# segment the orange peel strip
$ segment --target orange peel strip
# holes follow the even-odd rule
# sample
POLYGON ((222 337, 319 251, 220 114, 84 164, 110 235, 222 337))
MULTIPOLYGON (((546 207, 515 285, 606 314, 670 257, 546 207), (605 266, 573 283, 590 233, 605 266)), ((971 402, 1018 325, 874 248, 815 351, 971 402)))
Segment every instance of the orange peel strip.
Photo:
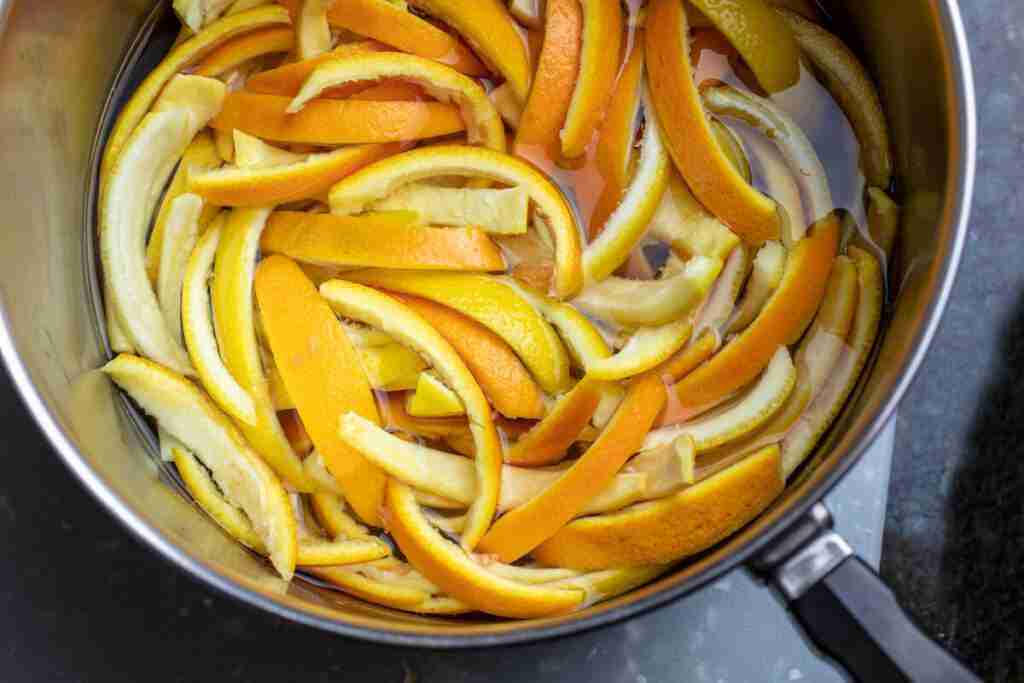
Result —
POLYGON ((462 0, 409 0, 412 6, 442 21, 459 33, 483 60, 487 64, 510 84, 519 100, 525 103, 529 89, 531 75, 529 54, 517 27, 504 2, 500 0, 475 0, 469 3, 462 0))
POLYGON ((501 337, 512 347, 538 383, 546 392, 554 394, 566 390, 570 383, 568 354, 557 334, 519 289, 504 278, 484 274, 367 269, 347 272, 343 276, 348 280, 371 286, 426 298, 450 307, 486 326, 501 337))
POLYGON ((570 298, 580 290, 583 282, 581 260, 580 231, 573 212, 559 189, 543 174, 527 162, 512 156, 479 147, 454 145, 444 145, 415 149, 377 162, 344 179, 333 187, 329 196, 332 213, 340 214, 358 213, 404 184, 439 176, 454 175, 481 177, 508 185, 524 188, 553 236, 555 244, 555 293, 561 298, 570 298))
MULTIPOLYGON (((468 511, 467 526, 462 538, 463 548, 472 549, 489 526, 495 512, 500 488, 501 466, 501 445, 491 417, 490 408, 477 382, 453 347, 426 321, 400 302, 371 288, 354 283, 335 280, 322 284, 319 291, 337 313, 381 329, 415 350, 430 362, 438 376, 458 395, 466 409, 470 430, 474 438, 478 494, 468 511)), ((333 427, 337 434, 338 424, 333 427)))
POLYGON ((588 226, 588 236, 592 239, 599 233, 608 217, 618 205, 628 184, 630 166, 640 113, 643 75, 644 38, 642 28, 634 35, 634 43, 617 81, 601 126, 595 152, 595 164, 604 183, 588 226))
POLYGON ((897 239, 900 225, 900 206, 893 201, 882 189, 872 187, 867 190, 868 200, 868 221, 869 233, 873 242, 881 249, 887 260, 891 258, 894 246, 897 239))
POLYGON ((619 380, 646 372, 666 361, 689 341, 692 335, 692 324, 688 319, 674 321, 657 327, 642 327, 635 331, 630 337, 625 346, 608 358, 593 362, 587 368, 587 377, 605 380, 619 380))
POLYGON ((599 282, 592 282, 573 303, 601 318, 629 327, 662 325, 689 316, 703 301, 724 266, 719 259, 697 256, 687 261, 679 272, 667 273, 657 280, 636 280, 611 276, 599 282))
MULTIPOLYGON (((726 86, 705 87, 702 91, 703 100, 708 109, 719 115, 737 118, 750 125, 774 142, 789 166, 805 200, 811 222, 822 219, 835 208, 832 198, 825 169, 807 136, 793 118, 770 100, 726 86)), ((800 220, 795 215, 792 220, 800 220)), ((803 235, 799 229, 796 234, 803 235)))
POLYGON ((410 225, 404 217, 385 214, 370 214, 362 216, 340 216, 287 211, 277 211, 272 214, 261 240, 261 247, 264 251, 285 254, 295 259, 319 265, 355 267, 406 268, 445 270, 497 271, 504 269, 504 260, 499 249, 482 230, 474 228, 439 228, 410 225))
POLYGON ((619 68, 624 19, 620 3, 606 0, 580 0, 583 14, 583 30, 579 69, 564 126, 561 130, 562 154, 568 158, 577 158, 584 153, 601 121, 609 102, 619 68))
POLYGON ((541 466, 554 464, 561 461, 567 454, 567 450, 575 441, 596 410, 603 394, 602 389, 603 383, 585 379, 577 383, 571 391, 560 398, 548 415, 511 445, 505 452, 505 461, 511 464, 526 466, 541 466))
MULTIPOLYGON (((339 433, 346 442, 394 478, 414 488, 417 501, 423 506, 448 510, 462 510, 476 498, 478 486, 473 462, 465 457, 407 441, 354 414, 342 416, 339 433)), ((500 512, 520 506, 537 496, 562 475, 560 470, 528 468, 505 465, 502 469, 502 484, 497 508, 500 512)), ((632 472, 618 475, 580 510, 580 514, 593 514, 621 508, 642 499, 648 484, 646 473, 632 472)))
POLYGON ((533 618, 567 613, 581 606, 584 592, 526 585, 498 576, 476 562, 455 544, 447 540, 433 528, 418 506, 413 490, 391 478, 387 490, 387 501, 389 514, 389 530, 410 563, 431 581, 453 597, 477 609, 494 615, 517 618, 533 618))
POLYGON ((642 448, 646 451, 670 444, 683 434, 691 437, 698 452, 703 452, 742 437, 757 430, 778 412, 792 392, 796 382, 796 370, 786 347, 779 347, 758 381, 750 390, 733 402, 696 420, 661 428, 646 435, 642 448))
POLYGON ((585 278, 589 281, 599 281, 609 276, 628 259, 630 254, 643 238, 668 186, 671 168, 670 162, 659 127, 652 117, 645 127, 639 159, 636 170, 619 204, 607 219, 600 234, 588 244, 583 254, 583 266, 585 278))
POLYGON ((310 156, 304 160, 289 164, 256 169, 246 168, 224 168, 195 173, 189 179, 189 189, 216 206, 246 207, 267 206, 320 197, 335 183, 364 166, 402 150, 402 143, 385 143, 349 147, 310 156))
MULTIPOLYGON (((151 281, 156 284, 159 274, 160 258, 163 246, 163 234, 165 229, 171 203, 179 196, 188 191, 188 181, 192 174, 209 170, 220 166, 221 162, 213 140, 208 132, 202 131, 195 136, 183 155, 169 186, 165 192, 146 246, 146 269, 151 281)), ((205 205, 200 220, 201 227, 208 226, 219 210, 217 206, 205 205)))
POLYGON ((768 92, 778 92, 796 84, 800 75, 800 50, 789 26, 765 0, 691 0, 692 4, 703 13, 730 42, 754 73, 760 85, 768 92))
POLYGON ((449 307, 418 297, 396 294, 397 298, 432 325, 453 347, 460 355, 486 395, 497 411, 506 417, 537 419, 544 415, 543 394, 511 347, 496 334, 475 320, 449 307))
POLYGON ((769 241, 762 246, 753 260, 752 269, 748 279, 743 297, 738 304, 727 328, 727 333, 737 333, 750 324, 756 317, 780 283, 785 272, 786 250, 779 242, 769 241))
POLYGON ((382 52, 350 55, 347 59, 326 61, 310 74, 286 111, 292 114, 297 113, 326 90, 358 82, 386 79, 404 79, 421 86, 426 92, 439 101, 456 103, 460 108, 467 130, 468 141, 474 144, 478 143, 500 152, 506 151, 503 121, 484 90, 475 80, 453 69, 424 58, 401 53, 382 52))
POLYGON ((579 0, 548 0, 545 12, 544 38, 532 86, 521 116, 514 143, 515 154, 531 161, 547 171, 553 170, 553 163, 560 157, 559 131, 563 125, 572 100, 573 86, 578 74, 583 27, 583 16, 579 0))
POLYGON ((807 236, 798 243, 788 258, 786 270, 781 283, 753 323, 731 341, 709 361, 676 384, 673 389, 683 409, 698 409, 714 404, 751 381, 765 368, 778 347, 794 343, 802 335, 821 302, 839 241, 839 219, 833 214, 813 225, 807 236))
POLYGON ((384 473, 346 445, 337 435, 337 424, 342 414, 353 411, 376 423, 379 418, 369 385, 362 371, 355 350, 334 314, 311 282, 293 261, 281 256, 271 256, 260 263, 255 274, 255 291, 265 329, 278 369, 316 448, 339 483, 349 503, 366 523, 380 527, 379 509, 383 501, 384 473))
POLYGON ((194 383, 156 363, 136 356, 121 354, 103 367, 103 371, 167 431, 190 449, 211 472, 218 485, 228 498, 244 510, 264 545, 269 551, 272 562, 284 579, 290 579, 294 570, 297 549, 295 519, 285 491, 277 477, 249 447, 230 421, 194 383))
POLYGON ((181 341, 175 338, 164 319, 146 269, 145 254, 145 238, 159 196, 179 161, 197 133, 217 110, 224 96, 224 85, 217 80, 198 76, 178 76, 170 82, 151 113, 147 115, 127 139, 120 155, 110 168, 106 184, 101 189, 99 203, 100 250, 105 287, 114 317, 132 345, 145 355, 182 374, 193 375, 194 371, 181 341))
POLYGON ((812 399, 828 381, 831 371, 846 345, 846 340, 856 313, 859 290, 857 270, 855 264, 849 257, 841 255, 835 259, 823 299, 814 321, 802 340, 794 359, 801 371, 802 378, 809 386, 812 399))
POLYGON ((298 114, 286 113, 291 98, 238 91, 229 94, 225 99, 223 109, 209 124, 216 130, 238 129, 260 138, 280 142, 331 145, 378 143, 425 139, 458 132, 466 128, 457 108, 446 104, 431 102, 345 100, 322 99, 311 102, 298 114))
POLYGON ((626 395, 612 419, 595 442, 558 480, 529 502, 500 517, 478 546, 481 551, 496 554, 503 562, 511 562, 528 553, 554 534, 567 523, 596 495, 604 489, 629 458, 636 452, 665 401, 665 389, 659 378, 647 376, 632 382, 626 395))
POLYGON ((877 260, 866 252, 855 247, 849 247, 849 255, 856 265, 859 291, 857 301, 857 309, 847 340, 847 346, 829 377, 828 381, 818 395, 786 436, 782 443, 782 466, 784 475, 788 477, 810 453, 821 436, 839 413, 853 390, 866 364, 879 329, 883 294, 882 274, 877 260))
POLYGON ((534 557, 546 564, 584 570, 597 570, 623 566, 667 563, 701 552, 735 532, 763 511, 782 491, 784 486, 779 449, 774 445, 765 448, 734 466, 666 498, 634 505, 622 511, 573 521, 534 551, 534 557))
MULTIPOLYGON (((331 26, 342 28, 373 39, 403 51, 446 64, 465 74, 473 76, 486 76, 488 71, 470 49, 456 38, 425 20, 386 0, 346 0, 336 3, 328 9, 327 18, 331 26)), ((294 11, 298 10, 299 0, 278 0, 282 4, 294 11)))
MULTIPOLYGON (((345 59, 355 55, 387 50, 387 46, 375 41, 368 40, 340 45, 330 52, 310 59, 293 62, 253 74, 246 82, 245 89, 253 93, 294 96, 308 77, 319 67, 333 61, 345 59)), ((347 97, 365 89, 368 84, 353 84, 353 85, 331 91, 330 96, 340 98, 347 97)))
POLYGON ((780 15, 792 30, 796 40, 804 54, 824 77, 822 81, 847 116, 861 144, 862 163, 869 185, 888 188, 892 174, 892 161, 888 128, 878 93, 867 72, 854 53, 839 39, 815 23, 806 19, 791 11, 779 10, 780 15))
POLYGON ((296 456, 280 425, 270 394, 256 331, 256 312, 252 286, 259 249, 259 238, 270 210, 238 209, 231 212, 223 226, 215 258, 215 275, 210 286, 210 291, 218 346, 225 365, 243 390, 251 397, 255 410, 255 424, 239 423, 239 427, 250 444, 279 475, 299 491, 312 491, 316 488, 303 469, 301 460, 296 456))
POLYGON ((211 313, 208 286, 222 230, 223 219, 218 217, 193 250, 187 264, 183 286, 181 312, 185 344, 202 385, 219 406, 238 421, 252 425, 256 423, 256 410, 252 399, 235 379, 223 362, 218 347, 211 313))
POLYGON ((107 141, 101 168, 101 179, 105 178, 128 138, 145 115, 170 79, 182 70, 225 42, 241 34, 263 28, 290 24, 289 14, 280 7, 267 6, 225 17, 210 25, 194 36, 175 47, 139 86, 121 112, 107 141))
POLYGON ((295 32, 289 27, 273 27, 244 34, 221 46, 209 54, 195 67, 194 74, 217 77, 241 65, 247 61, 264 55, 291 51, 295 43, 295 32))
POLYGON ((750 245, 779 238, 781 226, 775 203, 749 185, 719 146, 702 105, 701 97, 694 82, 688 47, 688 25, 682 3, 677 0, 652 0, 648 7, 645 37, 646 59, 651 95, 673 160, 699 201, 750 245))

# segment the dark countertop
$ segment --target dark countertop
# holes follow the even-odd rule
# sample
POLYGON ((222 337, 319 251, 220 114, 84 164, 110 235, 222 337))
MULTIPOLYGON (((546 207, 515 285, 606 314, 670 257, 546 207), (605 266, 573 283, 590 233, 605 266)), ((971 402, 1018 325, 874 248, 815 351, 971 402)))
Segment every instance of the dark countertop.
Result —
POLYGON ((978 176, 966 252, 951 302, 926 362, 900 410, 881 569, 905 605, 932 632, 992 681, 1024 681, 1024 461, 1020 456, 1024 433, 1024 405, 1018 392, 1024 377, 1024 271, 1019 218, 1024 205, 1021 192, 1024 127, 1018 116, 1024 104, 1024 5, 1017 0, 973 0, 961 3, 974 64, 979 118, 978 176))
MULTIPOLYGON (((948 312, 924 368, 900 410, 881 571, 901 600, 926 627, 990 681, 1024 681, 1024 462, 1019 453, 1024 436, 1024 402, 1015 399, 1024 378, 1024 252, 1016 223, 1022 209, 1024 126, 1014 118, 1024 104, 1024 5, 1017 0, 972 0, 963 6, 977 76, 980 128, 979 179, 965 261, 948 312)), ((15 681, 142 680, 188 681, 222 677, 243 680, 404 680, 406 670, 401 657, 387 651, 294 626, 224 598, 173 569, 132 538, 82 490, 44 442, 4 375, 0 372, 0 413, 8 431, 6 463, 0 482, 0 533, 6 539, 8 560, 0 564, 0 610, 7 615, 0 627, 0 679, 15 681), (373 674, 360 666, 374 659, 373 674)))

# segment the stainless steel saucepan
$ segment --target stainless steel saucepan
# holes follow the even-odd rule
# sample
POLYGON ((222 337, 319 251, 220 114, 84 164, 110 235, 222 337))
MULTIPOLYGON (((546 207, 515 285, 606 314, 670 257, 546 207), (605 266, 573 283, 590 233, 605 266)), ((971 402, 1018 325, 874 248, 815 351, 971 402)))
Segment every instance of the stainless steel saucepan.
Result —
MULTIPOLYGON (((148 27, 153 25, 154 0, 0 0, 0 285, 0 351, 18 390, 55 450, 88 490, 139 538, 169 560, 222 592, 291 620, 357 638, 391 644, 453 648, 517 643, 560 636, 608 624, 683 598, 737 565, 746 564, 775 584, 812 637, 862 681, 963 681, 976 680, 916 629, 878 579, 829 528, 827 512, 818 502, 861 456, 889 418, 920 365, 947 300, 962 250, 974 174, 975 116, 970 63, 956 0, 868 0, 824 2, 848 41, 862 54, 880 86, 893 134, 904 214, 897 259, 889 274, 891 307, 873 362, 854 397, 805 470, 770 510, 730 539, 639 590, 568 616, 526 621, 499 621, 482 618, 431 618, 390 611, 300 580, 285 586, 265 563, 238 547, 178 491, 152 454, 152 439, 105 379, 91 372, 104 361, 88 234, 93 222, 91 194, 101 127, 118 95, 134 85, 120 75, 127 62, 150 58, 148 27)), ((144 73, 149 66, 137 63, 131 74, 144 73)))

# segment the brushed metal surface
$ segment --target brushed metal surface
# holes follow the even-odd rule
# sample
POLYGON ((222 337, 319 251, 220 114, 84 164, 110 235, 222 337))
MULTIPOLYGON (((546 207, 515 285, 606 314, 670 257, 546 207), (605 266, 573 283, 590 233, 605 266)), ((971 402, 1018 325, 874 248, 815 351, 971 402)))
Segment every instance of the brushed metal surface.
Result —
POLYGON ((260 562, 228 539, 170 485, 107 381, 93 370, 103 361, 102 343, 89 295, 89 255, 82 238, 91 221, 86 199, 90 181, 91 146, 119 66, 154 4, 149 0, 58 0, 18 3, 11 12, 0 45, 0 236, 0 351, 23 398, 56 451, 89 490, 136 535, 174 563, 224 592, 290 619, 364 639, 434 647, 461 647, 526 641, 577 631, 618 620, 683 596, 751 556, 818 500, 865 451, 897 404, 922 359, 945 304, 962 247, 974 169, 975 121, 970 66, 962 26, 953 0, 862 0, 850 17, 834 8, 880 82, 896 145, 902 196, 908 208, 902 228, 902 257, 897 260, 892 280, 898 295, 872 371, 809 467, 769 512, 727 542, 658 581, 622 597, 567 617, 506 623, 479 617, 448 621, 402 614, 298 582, 286 587, 260 562))

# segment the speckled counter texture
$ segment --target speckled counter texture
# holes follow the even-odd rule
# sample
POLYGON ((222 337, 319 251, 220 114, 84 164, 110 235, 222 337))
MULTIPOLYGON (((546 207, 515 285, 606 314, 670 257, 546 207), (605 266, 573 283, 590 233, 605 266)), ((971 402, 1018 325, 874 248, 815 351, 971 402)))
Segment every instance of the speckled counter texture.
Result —
MULTIPOLYGON (((881 571, 914 616, 991 682, 1024 682, 1024 399, 1024 245, 1020 225, 1024 195, 1024 3, 1020 0, 966 0, 962 2, 977 76, 980 129, 979 178, 965 261, 948 312, 924 368, 900 410, 881 571)), ((407 676, 401 659, 377 648, 296 627, 219 596, 167 565, 133 539, 81 489, 46 445, 0 372, 0 417, 5 427, 5 450, 0 478, 0 534, 6 549, 0 572, 0 681, 360 681, 399 682, 407 676)), ((515 650, 503 652, 500 672, 523 673, 525 664, 515 650)), ((467 655, 494 672, 494 654, 467 655)), ((559 680, 574 681, 571 668, 549 672, 559 680)), ((623 672, 623 680, 646 680, 623 672)), ((692 680, 683 672, 672 680, 692 680)))
POLYGON ((979 132, 978 177, 966 253, 949 307, 927 361, 900 410, 882 558, 882 572, 910 611, 989 681, 1024 682, 1024 402, 1020 393, 1024 382, 1024 248, 1021 220, 1024 198, 1024 3, 1020 0, 962 0, 962 7, 970 43, 978 92, 979 132))

